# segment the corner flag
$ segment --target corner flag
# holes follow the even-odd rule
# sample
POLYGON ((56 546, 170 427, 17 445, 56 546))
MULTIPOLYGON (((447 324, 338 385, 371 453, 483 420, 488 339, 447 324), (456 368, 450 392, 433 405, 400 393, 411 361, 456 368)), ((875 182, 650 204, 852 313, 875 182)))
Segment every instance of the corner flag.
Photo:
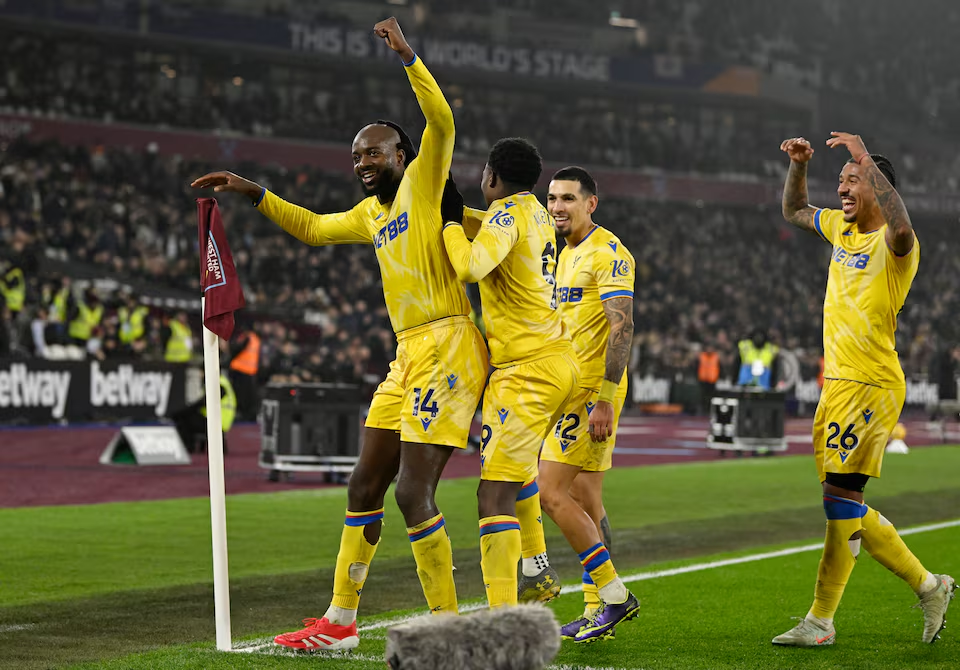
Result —
POLYGON ((216 637, 217 649, 227 652, 232 647, 230 617, 225 498, 225 478, 223 458, 223 441, 220 393, 219 337, 229 341, 234 328, 234 310, 244 307, 245 301, 229 248, 216 200, 212 198, 197 199, 200 249, 200 276, 202 289, 204 372, 207 418, 207 444, 210 491, 216 637))
POLYGON ((216 198, 197 198, 198 211, 201 289, 205 300, 203 319, 204 326, 225 340, 230 340, 234 327, 234 311, 245 306, 245 300, 228 244, 216 198))

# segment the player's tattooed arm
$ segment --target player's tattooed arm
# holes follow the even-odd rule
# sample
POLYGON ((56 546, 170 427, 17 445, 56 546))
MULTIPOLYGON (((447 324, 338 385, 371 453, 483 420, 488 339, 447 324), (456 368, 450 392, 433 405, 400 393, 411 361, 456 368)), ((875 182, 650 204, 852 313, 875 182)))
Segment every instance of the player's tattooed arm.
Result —
POLYGON ((865 146, 861 136, 843 132, 831 132, 831 138, 826 141, 827 147, 845 146, 856 163, 861 166, 864 175, 873 189, 884 219, 887 225, 886 242, 898 257, 908 254, 914 246, 915 235, 909 215, 901 198, 894 187, 876 165, 865 146))
POLYGON ((619 384, 629 359, 634 330, 633 311, 633 297, 618 297, 606 300, 602 302, 604 313, 610 326, 605 358, 605 370, 604 379, 619 384))
POLYGON ((896 255, 903 256, 909 253, 913 248, 915 237, 914 230, 909 215, 903 202, 897 191, 890 183, 871 158, 867 158, 861 162, 861 167, 865 169, 866 176, 874 191, 877 201, 888 227, 886 233, 886 242, 896 255))
POLYGON ((807 175, 807 163, 812 156, 813 150, 808 141, 803 138, 793 138, 784 141, 781 145, 781 150, 787 153, 791 158, 782 198, 782 213, 785 220, 797 227, 811 232, 816 233, 813 216, 818 209, 809 205, 808 200, 807 175))

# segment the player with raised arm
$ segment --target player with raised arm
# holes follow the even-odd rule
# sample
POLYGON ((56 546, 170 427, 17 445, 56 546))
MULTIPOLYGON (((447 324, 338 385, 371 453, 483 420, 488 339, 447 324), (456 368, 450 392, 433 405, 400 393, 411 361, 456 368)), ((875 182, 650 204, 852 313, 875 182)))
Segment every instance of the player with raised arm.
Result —
POLYGON ((828 147, 846 147, 851 156, 840 173, 838 191, 842 210, 821 209, 808 204, 807 165, 814 152, 807 139, 795 138, 784 141, 780 148, 791 157, 782 200, 783 217, 793 225, 818 235, 832 247, 823 316, 824 386, 814 419, 813 442, 827 521, 826 536, 811 610, 797 626, 771 640, 776 645, 810 647, 834 644, 836 634, 833 619, 862 545, 881 564, 908 583, 917 595, 924 615, 923 643, 937 640, 957 584, 951 576, 931 574, 909 550, 891 523, 864 502, 863 492, 870 477, 880 477, 884 449, 900 415, 905 398, 905 380, 895 347, 896 321, 918 269, 921 249, 906 209, 896 189, 896 176, 890 161, 878 154, 870 154, 859 136, 835 131, 827 142, 828 147))
POLYGON ((557 275, 557 300, 559 313, 570 330, 581 371, 580 381, 555 427, 545 441, 540 459, 538 486, 544 510, 558 526, 583 563, 584 615, 562 627, 562 637, 582 643, 614 636, 616 623, 632 618, 639 612, 639 602, 616 575, 612 561, 594 567, 589 558, 599 550, 607 552, 603 530, 602 484, 605 471, 611 467, 616 430, 627 391, 627 367, 633 335, 633 296, 636 261, 617 236, 594 222, 591 216, 598 206, 597 183, 585 169, 573 166, 559 170, 550 181, 547 206, 566 245, 559 257, 557 275))
POLYGON ((479 283, 484 319, 493 368, 483 399, 481 446, 481 480, 478 490, 482 571, 490 607, 517 604, 517 565, 521 557, 521 532, 516 511, 517 496, 525 483, 535 480, 541 443, 558 418, 578 379, 578 367, 569 335, 555 307, 556 235, 552 219, 531 191, 539 178, 543 167, 537 148, 522 138, 500 139, 491 150, 480 183, 488 209, 471 244, 461 224, 465 217, 461 198, 455 208, 445 204, 443 238, 451 264, 462 281, 479 283))
MULTIPOLYGON (((351 649, 358 645, 356 617, 361 591, 380 538, 384 493, 399 472, 395 495, 405 521, 427 603, 433 613, 457 611, 450 540, 435 501, 435 490, 444 467, 455 448, 464 448, 487 372, 487 352, 481 336, 467 315, 471 311, 464 288, 448 262, 441 238, 440 202, 451 163, 455 137, 453 114, 434 78, 405 40, 394 17, 378 23, 373 30, 400 56, 427 122, 419 155, 398 125, 382 120, 363 128, 352 142, 354 169, 368 197, 346 213, 319 215, 287 202, 257 184, 227 172, 215 172, 195 180, 192 186, 245 194, 261 212, 298 239, 312 245, 373 244, 381 270, 385 301, 398 341, 397 356, 374 395, 366 422, 362 452, 348 486, 348 504, 337 562, 332 600, 324 618, 305 620, 306 628, 276 637, 277 644, 298 649, 351 649)), ((309 523, 299 519, 298 529, 309 523)))

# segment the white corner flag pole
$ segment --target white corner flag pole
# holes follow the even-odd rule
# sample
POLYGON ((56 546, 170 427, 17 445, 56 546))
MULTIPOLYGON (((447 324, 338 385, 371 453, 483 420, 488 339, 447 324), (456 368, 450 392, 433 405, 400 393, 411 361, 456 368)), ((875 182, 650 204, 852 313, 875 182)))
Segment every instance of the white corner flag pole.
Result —
MULTIPOLYGON (((224 472, 222 424, 220 393, 219 337, 204 326, 202 339, 203 343, 206 405, 207 413, 207 445, 210 491, 214 586, 216 633, 217 650, 228 651, 232 649, 230 615, 224 472)), ((202 301, 202 311, 205 307, 205 297, 202 301)))

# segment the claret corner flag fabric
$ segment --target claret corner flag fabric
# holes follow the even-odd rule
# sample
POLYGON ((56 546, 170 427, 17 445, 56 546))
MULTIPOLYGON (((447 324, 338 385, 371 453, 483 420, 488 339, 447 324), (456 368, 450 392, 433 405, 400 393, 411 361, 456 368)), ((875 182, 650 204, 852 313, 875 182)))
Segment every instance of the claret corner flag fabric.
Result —
POLYGON ((244 296, 236 271, 228 244, 216 198, 197 198, 198 211, 201 289, 205 298, 204 326, 225 340, 230 340, 234 327, 234 311, 245 306, 244 296))

